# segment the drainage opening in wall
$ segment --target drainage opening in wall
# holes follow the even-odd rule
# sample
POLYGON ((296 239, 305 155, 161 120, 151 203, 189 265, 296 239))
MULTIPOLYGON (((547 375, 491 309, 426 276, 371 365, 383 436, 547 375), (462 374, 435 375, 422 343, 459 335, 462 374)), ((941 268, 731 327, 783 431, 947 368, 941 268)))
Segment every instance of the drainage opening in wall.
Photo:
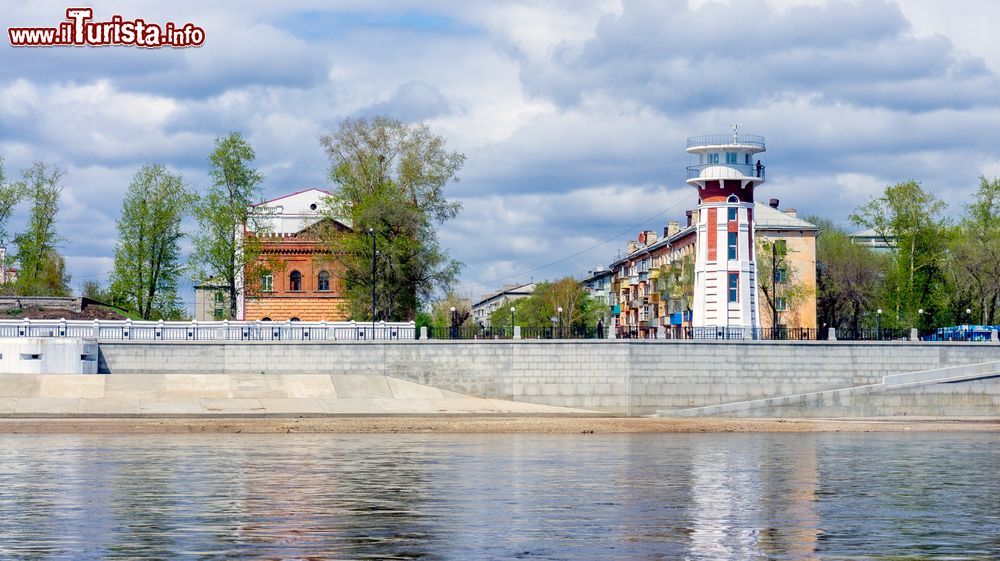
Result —
POLYGON ((23 360, 40 360, 41 358, 41 354, 28 354, 24 353, 26 354, 21 354, 20 357, 23 360))

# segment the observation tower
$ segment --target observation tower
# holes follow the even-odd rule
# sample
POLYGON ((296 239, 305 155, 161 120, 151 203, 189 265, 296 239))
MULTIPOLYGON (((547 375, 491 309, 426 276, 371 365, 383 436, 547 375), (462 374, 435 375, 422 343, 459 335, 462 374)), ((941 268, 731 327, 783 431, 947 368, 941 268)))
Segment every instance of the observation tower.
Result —
POLYGON ((765 149, 764 137, 739 133, 739 125, 734 125, 732 134, 699 136, 688 138, 687 150, 695 163, 687 167, 687 183, 698 190, 696 249, 692 326, 697 327, 760 328, 756 259, 754 243, 755 235, 753 210, 755 188, 765 182, 765 168, 761 156, 765 149))

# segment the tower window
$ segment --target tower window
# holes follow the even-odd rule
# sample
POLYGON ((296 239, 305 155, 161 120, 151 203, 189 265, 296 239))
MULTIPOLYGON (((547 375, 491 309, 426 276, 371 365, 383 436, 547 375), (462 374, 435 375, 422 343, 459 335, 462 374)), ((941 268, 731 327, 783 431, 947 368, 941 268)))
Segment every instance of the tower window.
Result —
POLYGON ((737 259, 737 254, 738 232, 728 232, 728 259, 733 260, 737 259))
POLYGON ((740 203, 739 202, 739 198, 735 195, 730 195, 727 199, 727 203, 734 204, 740 203))
POLYGON ((733 152, 727 152, 726 155, 726 163, 729 164, 737 164, 738 162, 738 157, 737 153, 733 152))
POLYGON ((737 220, 737 208, 731 207, 729 208, 728 209, 728 221, 733 222, 737 220))
POLYGON ((738 302, 739 272, 730 272, 728 275, 728 301, 732 303, 734 302, 738 302))
POLYGON ((299 271, 293 271, 289 277, 289 291, 302 291, 301 282, 302 276, 299 271))

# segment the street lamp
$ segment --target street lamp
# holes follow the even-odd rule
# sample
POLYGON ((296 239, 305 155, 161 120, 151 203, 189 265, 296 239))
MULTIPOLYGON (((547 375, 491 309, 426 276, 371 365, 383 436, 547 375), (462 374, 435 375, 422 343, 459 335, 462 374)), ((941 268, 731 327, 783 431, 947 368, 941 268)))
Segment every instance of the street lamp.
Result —
POLYGON ((375 337, 376 307, 376 258, 377 254, 376 239, 375 233, 372 227, 369 227, 368 232, 372 239, 372 258, 371 281, 371 309, 372 329, 373 341, 375 337))
POLYGON ((884 311, 880 308, 878 309, 877 310, 877 318, 876 316, 877 324, 877 332, 876 337, 881 340, 881 334, 880 319, 883 312, 884 311))
POLYGON ((925 309, 922 308, 918 309, 918 323, 917 325, 918 329, 922 329, 924 310, 925 309))
POLYGON ((971 325, 971 309, 969 308, 968 307, 965 311, 966 315, 967 323, 971 325))
POLYGON ((511 337, 513 338, 514 334, 515 322, 515 307, 511 306, 510 308, 511 320, 511 337))
POLYGON ((558 306, 557 310, 559 319, 559 326, 560 338, 564 338, 565 334, 565 329, 562 316, 563 312, 563 308, 558 306))
POLYGON ((450 307, 451 317, 451 338, 453 339, 457 338, 457 318, 456 307, 450 307))

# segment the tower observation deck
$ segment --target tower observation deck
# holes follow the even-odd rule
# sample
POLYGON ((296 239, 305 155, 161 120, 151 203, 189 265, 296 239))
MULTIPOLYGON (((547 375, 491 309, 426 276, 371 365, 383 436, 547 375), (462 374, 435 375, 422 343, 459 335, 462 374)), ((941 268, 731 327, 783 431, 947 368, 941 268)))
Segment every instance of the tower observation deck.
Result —
POLYGON ((764 182, 766 169, 760 155, 766 151, 764 136, 733 133, 690 137, 687 141, 687 152, 697 159, 695 164, 687 166, 687 183, 693 185, 702 184, 705 180, 736 179, 757 184, 764 182))

